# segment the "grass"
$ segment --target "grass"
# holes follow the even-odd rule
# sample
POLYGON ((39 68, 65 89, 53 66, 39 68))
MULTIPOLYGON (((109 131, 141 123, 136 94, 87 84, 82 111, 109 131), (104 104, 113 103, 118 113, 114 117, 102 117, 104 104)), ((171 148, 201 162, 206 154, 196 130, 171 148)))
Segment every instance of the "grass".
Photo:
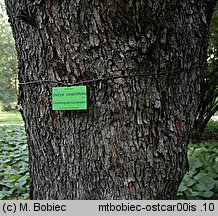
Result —
POLYGON ((19 112, 1 112, 0 110, 0 124, 23 124, 23 121, 21 116, 19 112))

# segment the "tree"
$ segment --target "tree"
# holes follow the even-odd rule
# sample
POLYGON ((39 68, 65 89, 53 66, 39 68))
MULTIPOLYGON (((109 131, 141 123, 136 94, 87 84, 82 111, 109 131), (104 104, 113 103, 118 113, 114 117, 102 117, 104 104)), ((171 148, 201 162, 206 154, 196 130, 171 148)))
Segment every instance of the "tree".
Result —
POLYGON ((210 37, 208 49, 208 65, 205 78, 202 92, 201 97, 200 105, 199 105, 196 119, 194 125, 193 133, 192 137, 194 140, 198 140, 203 132, 208 122, 211 118, 217 112, 218 108, 218 74, 218 4, 217 4, 215 12, 214 12, 211 24, 210 33, 210 37))
POLYGON ((0 102, 2 102, 3 106, 6 107, 11 106, 11 104, 17 100, 16 89, 17 67, 17 56, 15 48, 14 41, 11 30, 10 26, 7 20, 6 12, 4 7, 3 2, 0 1, 0 57, 1 55, 0 62, 0 102))
POLYGON ((19 101, 27 132, 30 156, 31 198, 36 199, 174 199, 177 189, 187 169, 187 143, 194 121, 200 97, 200 91, 204 73, 208 38, 208 29, 215 1, 199 1, 195 0, 177 1, 153 1, 112 0, 108 1, 92 0, 64 1, 52 0, 40 1, 6 0, 7 10, 14 34, 19 61, 19 80, 21 84, 19 91, 19 101), (54 80, 68 83, 72 83, 94 79, 99 79, 95 82, 87 82, 89 99, 87 111, 52 111, 51 106, 51 93, 54 80), (120 76, 116 79, 102 78, 120 76), (44 82, 40 80, 50 80, 53 82, 44 82))

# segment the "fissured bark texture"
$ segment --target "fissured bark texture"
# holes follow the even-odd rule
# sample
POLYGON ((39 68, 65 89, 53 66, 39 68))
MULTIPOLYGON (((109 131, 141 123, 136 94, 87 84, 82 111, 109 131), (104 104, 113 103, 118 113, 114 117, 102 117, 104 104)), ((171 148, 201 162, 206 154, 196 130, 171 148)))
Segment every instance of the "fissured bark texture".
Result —
POLYGON ((197 109, 203 76, 208 36, 208 28, 215 1, 199 0, 178 1, 174 0, 148 1, 144 0, 47 0, 43 1, 13 0, 6 0, 8 15, 12 26, 19 58, 19 83, 41 80, 61 81, 71 83, 111 76, 132 75, 118 79, 107 80, 86 84, 88 88, 88 111, 51 111, 51 92, 54 84, 45 82, 20 85, 19 101, 27 133, 30 158, 31 199, 174 199, 179 185, 187 169, 187 144, 197 109))

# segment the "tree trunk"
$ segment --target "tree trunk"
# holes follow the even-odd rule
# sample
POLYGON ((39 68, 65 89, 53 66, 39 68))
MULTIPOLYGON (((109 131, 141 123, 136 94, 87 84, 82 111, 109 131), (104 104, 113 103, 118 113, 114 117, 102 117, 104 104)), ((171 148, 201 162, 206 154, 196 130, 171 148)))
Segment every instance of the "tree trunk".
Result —
POLYGON ((19 60, 19 82, 22 83, 39 80, 49 80, 70 83, 105 77, 124 76, 120 78, 88 83, 88 111, 51 111, 51 93, 53 84, 44 82, 20 85, 19 94, 19 100, 28 138, 28 142, 30 157, 31 199, 174 199, 179 185, 187 169, 187 145, 199 101, 199 96, 204 69, 202 66, 205 61, 208 35, 208 27, 214 1, 199 0, 171 1, 109 0, 111 1, 89 0, 60 1, 56 0, 37 1, 17 0, 6 0, 8 14, 13 29, 19 60))
MULTIPOLYGON (((217 83, 218 77, 218 61, 217 57, 218 55, 218 51, 216 47, 212 49, 217 50, 217 54, 216 51, 212 54, 215 56, 213 60, 208 63, 208 67, 205 78, 203 86, 203 91, 202 89, 201 95, 200 106, 199 104, 197 115, 195 120, 193 129, 191 137, 193 143, 194 142, 198 142, 203 138, 204 140, 204 137, 202 137, 204 131, 209 121, 215 114, 218 110, 218 99, 217 101, 218 93, 217 83)), ((213 139, 213 137, 209 137, 209 139, 213 139)))

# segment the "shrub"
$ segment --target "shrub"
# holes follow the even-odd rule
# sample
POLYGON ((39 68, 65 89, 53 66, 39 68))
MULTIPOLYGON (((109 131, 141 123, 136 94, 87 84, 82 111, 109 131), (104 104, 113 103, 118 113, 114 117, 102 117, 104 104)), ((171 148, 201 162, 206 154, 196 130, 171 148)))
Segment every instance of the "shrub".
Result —
POLYGON ((217 199, 218 197, 218 143, 208 143, 197 145, 190 145, 188 154, 189 158, 189 165, 190 169, 183 179, 178 191, 177 196, 178 199, 217 199))
POLYGON ((207 125, 202 135, 203 139, 209 140, 207 139, 213 140, 217 140, 218 138, 218 121, 214 120, 210 120, 207 125))

